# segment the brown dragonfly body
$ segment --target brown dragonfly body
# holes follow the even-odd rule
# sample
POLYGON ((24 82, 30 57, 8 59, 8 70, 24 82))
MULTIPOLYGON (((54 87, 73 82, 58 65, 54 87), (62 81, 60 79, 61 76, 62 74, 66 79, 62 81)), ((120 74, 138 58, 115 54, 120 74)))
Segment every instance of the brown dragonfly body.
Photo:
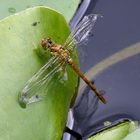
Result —
POLYGON ((73 49, 78 46, 89 38, 90 34, 91 31, 97 19, 98 15, 96 14, 90 14, 92 15, 85 16, 81 21, 70 34, 63 45, 60 45, 55 43, 49 38, 42 39, 41 44, 41 46, 45 49, 43 50, 49 51, 52 55, 52 56, 40 70, 32 77, 27 82, 22 90, 19 95, 19 103, 24 107, 26 107, 27 104, 29 104, 40 101, 47 93, 45 90, 45 87, 48 87, 49 83, 53 82, 52 80, 54 75, 64 69, 65 64, 68 64, 85 82, 95 93, 98 97, 103 103, 107 103, 106 102, 105 98, 101 95, 100 91, 87 79, 78 67, 74 62, 74 61, 71 57, 71 56, 73 53, 73 49), (47 74, 48 69, 53 65, 54 66, 52 70, 48 73, 47 74), (43 92, 37 92, 41 90, 43 90, 43 92))
POLYGON ((53 41, 49 38, 46 38, 42 39, 41 43, 42 47, 46 50, 49 50, 51 54, 59 58, 61 60, 59 61, 64 61, 64 62, 69 64, 74 71, 78 74, 80 78, 82 78, 85 82, 95 93, 101 101, 105 104, 106 104, 106 100, 105 99, 97 89, 84 75, 74 62, 72 58, 71 59, 70 54, 68 50, 66 49, 61 45, 53 43, 53 41))

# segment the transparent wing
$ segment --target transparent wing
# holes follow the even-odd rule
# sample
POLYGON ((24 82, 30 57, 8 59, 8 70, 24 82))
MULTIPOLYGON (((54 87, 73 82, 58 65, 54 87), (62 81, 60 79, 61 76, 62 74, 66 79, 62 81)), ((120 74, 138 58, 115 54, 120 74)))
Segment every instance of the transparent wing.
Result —
POLYGON ((91 31, 94 26, 96 21, 99 16, 98 14, 92 14, 85 16, 81 21, 70 34, 67 39, 65 43, 64 42, 64 47, 68 49, 69 50, 73 48, 73 46, 75 46, 80 43, 80 44, 83 43, 88 40, 89 37, 92 36, 91 31))
POLYGON ((20 95, 19 99, 20 103, 21 104, 25 104, 25 105, 35 102, 40 101, 44 95, 47 91, 43 91, 48 88, 45 87, 47 87, 51 84, 51 80, 52 80, 55 74, 61 70, 62 63, 65 63, 63 62, 59 62, 59 58, 53 57, 36 73, 25 85, 25 86, 21 92, 20 95), (49 72, 47 71, 50 70, 49 72))

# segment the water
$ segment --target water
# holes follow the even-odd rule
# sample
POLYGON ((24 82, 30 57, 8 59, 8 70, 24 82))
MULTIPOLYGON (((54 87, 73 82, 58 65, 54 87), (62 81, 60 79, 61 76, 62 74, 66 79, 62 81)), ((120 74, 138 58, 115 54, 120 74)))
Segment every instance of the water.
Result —
MULTIPOLYGON (((104 127, 104 123, 108 121, 112 123, 116 121, 117 122, 122 119, 126 119, 135 120, 140 122, 140 117, 139 108, 140 104, 139 99, 140 101, 140 96, 139 92, 140 90, 139 86, 140 80, 140 53, 135 48, 131 50, 133 51, 123 53, 123 57, 130 55, 132 57, 120 61, 109 66, 104 65, 100 65, 99 69, 94 69, 89 76, 91 78, 95 78, 95 84, 98 88, 102 89, 106 92, 105 97, 107 98, 108 104, 104 105, 101 103, 97 103, 96 107, 92 109, 92 98, 90 97, 84 98, 86 99, 82 101, 83 105, 79 109, 79 116, 77 110, 75 115, 76 119, 74 126, 74 130, 84 135, 85 136, 98 129, 99 126, 104 127), (97 72, 104 67, 105 69, 101 73, 97 72), (94 114, 87 117, 87 114, 91 114, 89 112, 94 114), (137 51, 137 55, 133 55, 135 51, 137 51)), ((102 21, 97 23, 95 30, 95 35, 93 39, 89 40, 87 48, 87 56, 81 66, 82 70, 87 72, 90 68, 94 66, 97 68, 96 65, 104 60, 110 56, 131 46, 140 41, 140 33, 138 29, 139 28, 140 20, 138 17, 139 15, 139 1, 133 3, 128 0, 123 1, 119 0, 115 1, 116 2, 109 0, 105 1, 99 1, 93 6, 88 9, 87 13, 102 13, 104 17, 102 21)), ((139 43, 137 48, 140 48, 140 43, 139 43)), ((92 92, 89 93, 92 94, 92 92)))
POLYGON ((74 108, 74 117, 75 121, 73 126, 74 126, 73 130, 83 135, 83 137, 87 138, 88 136, 92 135, 105 128, 124 121, 126 120, 135 121, 140 121, 139 108, 140 103, 139 101, 140 97, 139 92, 139 87, 140 79, 139 70, 140 64, 138 60, 140 60, 140 56, 139 54, 120 62, 106 69, 96 77, 95 84, 98 88, 99 87, 105 91, 105 96, 108 102, 107 106, 102 104, 102 103, 98 101, 98 99, 88 87, 81 89, 79 96, 76 102, 76 104, 74 108))

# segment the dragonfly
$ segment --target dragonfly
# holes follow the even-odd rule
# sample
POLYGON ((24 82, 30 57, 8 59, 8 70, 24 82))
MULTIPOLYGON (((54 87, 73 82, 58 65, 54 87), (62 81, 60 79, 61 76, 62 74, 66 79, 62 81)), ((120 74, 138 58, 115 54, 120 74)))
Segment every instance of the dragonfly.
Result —
POLYGON ((89 38, 92 30, 99 15, 97 14, 89 14, 91 15, 84 16, 84 17, 77 25, 72 32, 71 32, 63 45, 55 43, 51 38, 43 38, 41 41, 41 47, 46 51, 50 52, 51 56, 51 57, 43 67, 30 79, 27 82, 22 90, 19 95, 19 100, 20 104, 24 107, 29 104, 35 102, 42 100, 42 98, 41 96, 37 94, 41 88, 45 85, 47 88, 47 86, 51 81, 55 74, 56 73, 65 69, 66 65, 69 65, 78 76, 89 86, 101 101, 105 104, 108 102, 106 100, 100 92, 90 80, 85 76, 84 75, 80 69, 76 64, 72 58, 71 55, 75 48, 81 44, 85 43, 89 38), (46 71, 53 65, 54 67, 51 71, 46 74, 45 75, 46 71))

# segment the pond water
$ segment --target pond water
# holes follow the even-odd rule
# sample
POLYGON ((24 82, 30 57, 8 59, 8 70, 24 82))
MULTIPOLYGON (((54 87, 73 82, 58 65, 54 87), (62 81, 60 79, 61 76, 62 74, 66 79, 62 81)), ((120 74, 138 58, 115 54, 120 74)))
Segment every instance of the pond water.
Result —
MULTIPOLYGON (((133 1, 129 0, 123 0, 125 1, 117 0, 113 1, 109 0, 105 1, 95 0, 91 4, 86 14, 93 13, 99 13, 103 15, 102 19, 98 21, 93 31, 94 37, 90 38, 86 46, 81 46, 84 55, 84 59, 82 55, 81 57, 82 61, 81 65, 81 69, 85 72, 87 77, 92 80, 93 78, 95 81, 95 85, 100 89, 105 91, 105 96, 109 104, 105 105, 100 102, 95 104, 91 90, 88 97, 84 96, 85 100, 82 98, 82 104, 79 108, 79 114, 80 118, 76 118, 77 116, 75 115, 75 122, 74 129, 80 133, 87 135, 94 127, 94 131, 99 128, 100 124, 103 125, 103 122, 108 121, 114 122, 123 119, 130 119, 140 121, 140 115, 139 111, 140 101, 139 103, 140 96, 139 92, 140 92, 140 45, 140 32, 139 28, 140 22, 139 14, 140 10, 139 7, 140 1, 136 0, 133 1), (90 115, 85 119, 88 113, 93 115, 90 115)), ((83 81, 79 87, 84 87, 83 81)))

